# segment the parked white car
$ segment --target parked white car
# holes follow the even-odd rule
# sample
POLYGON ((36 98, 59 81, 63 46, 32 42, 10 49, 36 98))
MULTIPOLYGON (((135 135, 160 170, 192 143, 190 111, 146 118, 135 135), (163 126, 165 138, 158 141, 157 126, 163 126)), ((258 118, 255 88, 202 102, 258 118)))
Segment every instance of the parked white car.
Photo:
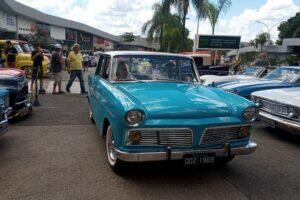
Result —
POLYGON ((280 128, 293 133, 300 135, 300 87, 292 87, 294 88, 289 88, 266 90, 252 93, 252 98, 255 103, 260 107, 260 117, 263 122, 268 126, 274 128, 280 128))
POLYGON ((218 85, 219 85, 231 82, 240 81, 254 80, 265 76, 268 72, 274 68, 266 67, 254 66, 256 67, 246 67, 244 71, 239 74, 235 75, 224 76, 210 75, 205 75, 200 77, 200 79, 203 85, 209 86, 213 86, 218 87, 218 85))

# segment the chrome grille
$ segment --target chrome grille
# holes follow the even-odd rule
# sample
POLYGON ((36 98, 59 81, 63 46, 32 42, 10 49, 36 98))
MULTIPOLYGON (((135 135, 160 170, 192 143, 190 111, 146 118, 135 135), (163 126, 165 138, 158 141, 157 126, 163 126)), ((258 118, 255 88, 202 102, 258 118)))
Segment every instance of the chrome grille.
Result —
POLYGON ((192 130, 190 129, 139 129, 137 130, 131 130, 134 131, 140 131, 141 133, 141 140, 140 145, 161 145, 182 146, 192 146, 193 140, 192 130))
POLYGON ((239 139, 239 132, 242 127, 243 126, 235 126, 231 127, 224 127, 208 128, 205 130, 202 136, 200 141, 200 145, 204 145, 217 144, 225 143, 233 141, 237 139, 239 139))
POLYGON ((261 105, 263 110, 271 111, 271 112, 284 115, 288 115, 288 107, 286 105, 278 104, 279 103, 263 100, 261 100, 261 105))

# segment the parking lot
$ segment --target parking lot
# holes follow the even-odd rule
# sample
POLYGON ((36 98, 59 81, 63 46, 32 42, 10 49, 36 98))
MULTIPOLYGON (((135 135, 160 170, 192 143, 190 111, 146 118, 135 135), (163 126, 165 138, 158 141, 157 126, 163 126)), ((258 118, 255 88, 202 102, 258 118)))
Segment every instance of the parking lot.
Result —
MULTIPOLYGON (((300 193, 300 161, 299 152, 300 138, 282 131, 268 129, 258 122, 253 131, 253 138, 259 145, 256 153, 246 156, 238 157, 224 167, 217 167, 211 166, 196 168, 183 168, 179 162, 171 163, 149 163, 133 165, 125 174, 117 175, 111 171, 106 161, 104 144, 95 127, 90 121, 88 115, 88 105, 85 96, 78 94, 67 94, 59 96, 47 94, 40 97, 41 107, 35 108, 32 115, 16 123, 11 124, 8 134, 0 140, 0 199, 299 199, 300 193)), ((48 82, 47 92, 51 91, 51 82, 48 82)), ((78 83, 76 83, 73 92, 77 91, 78 83)))

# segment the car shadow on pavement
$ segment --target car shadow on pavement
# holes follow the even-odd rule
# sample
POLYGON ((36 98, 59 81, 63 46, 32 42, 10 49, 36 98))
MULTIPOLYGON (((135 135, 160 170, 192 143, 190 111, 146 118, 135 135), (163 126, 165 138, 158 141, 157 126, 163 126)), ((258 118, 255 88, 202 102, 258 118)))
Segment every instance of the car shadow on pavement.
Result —
POLYGON ((266 130, 264 131, 270 134, 269 135, 275 139, 278 139, 285 142, 291 143, 296 145, 300 145, 300 135, 297 135, 283 130, 270 128, 271 127, 266 127, 262 129, 266 130))

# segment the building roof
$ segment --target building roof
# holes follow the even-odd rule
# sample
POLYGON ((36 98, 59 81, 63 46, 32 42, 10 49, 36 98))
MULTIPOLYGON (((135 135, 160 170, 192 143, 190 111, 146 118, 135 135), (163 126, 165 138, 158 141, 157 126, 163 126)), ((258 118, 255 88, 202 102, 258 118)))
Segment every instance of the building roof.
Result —
POLYGON ((0 5, 2 7, 7 9, 4 9, 10 13, 15 14, 26 17, 27 18, 33 19, 36 21, 52 25, 74 29, 90 33, 99 36, 106 38, 113 41, 118 42, 120 41, 120 38, 111 34, 104 32, 100 30, 84 24, 70 20, 65 19, 51 15, 43 13, 37 10, 25 5, 15 1, 16 0, 3 0, 0 5))

